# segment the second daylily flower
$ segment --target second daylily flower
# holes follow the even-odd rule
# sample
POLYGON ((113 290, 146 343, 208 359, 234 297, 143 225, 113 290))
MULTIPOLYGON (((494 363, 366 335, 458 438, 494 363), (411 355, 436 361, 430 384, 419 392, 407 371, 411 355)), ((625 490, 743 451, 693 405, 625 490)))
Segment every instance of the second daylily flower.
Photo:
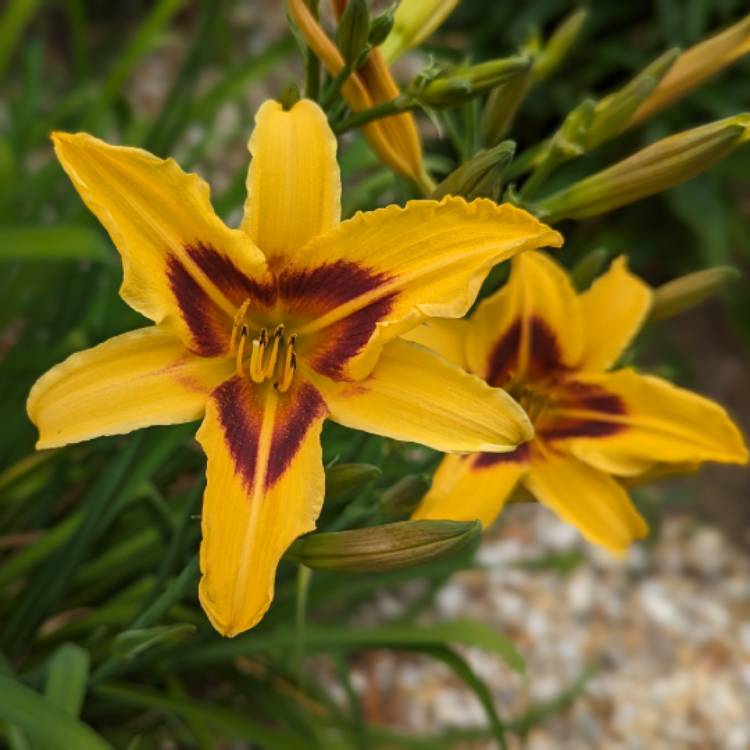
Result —
POLYGON ((483 200, 416 201, 363 214, 341 223, 336 141, 320 108, 304 99, 287 111, 271 100, 260 108, 250 146, 249 194, 240 230, 227 228, 213 212, 206 183, 181 171, 173 160, 161 160, 142 150, 111 146, 85 134, 54 134, 56 154, 85 202, 105 226, 121 254, 125 270, 121 297, 156 324, 111 339, 90 350, 75 354, 40 378, 29 397, 28 412, 40 431, 40 449, 154 425, 204 419, 197 436, 209 459, 202 517, 200 601, 216 629, 231 637, 257 623, 271 604, 277 563, 294 538, 313 529, 323 501, 324 479, 319 434, 326 416, 345 425, 447 451, 504 451, 532 437, 527 416, 510 397, 419 346, 396 339, 430 315, 461 316, 468 310, 489 267, 527 248, 561 244, 560 236, 525 212, 483 200))
POLYGON ((587 291, 578 296, 564 270, 541 252, 527 252, 514 259, 509 284, 481 303, 471 321, 431 321, 407 335, 433 348, 493 385, 506 388, 525 407, 536 429, 535 439, 510 453, 445 457, 437 472, 431 488, 413 517, 440 519, 480 519, 486 526, 495 519, 519 483, 566 521, 576 526, 586 538, 616 552, 623 552, 630 542, 645 535, 647 528, 617 477, 638 477, 667 470, 692 468, 707 460, 731 463, 746 463, 748 455, 739 431, 719 405, 656 377, 642 375, 627 367, 608 373, 643 323, 651 305, 651 289, 628 271, 623 257, 587 291))

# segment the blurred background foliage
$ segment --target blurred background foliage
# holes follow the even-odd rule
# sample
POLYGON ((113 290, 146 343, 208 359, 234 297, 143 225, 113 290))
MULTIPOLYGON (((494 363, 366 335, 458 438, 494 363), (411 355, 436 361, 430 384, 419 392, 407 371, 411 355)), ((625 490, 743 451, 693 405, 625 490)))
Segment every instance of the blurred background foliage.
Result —
MULTIPOLYGON (((6 0, 0 8, 0 697, 5 743, 9 748, 157 748, 167 738, 180 747, 215 748, 226 737, 264 748, 434 748, 455 746, 467 733, 417 738, 367 724, 347 672, 347 654, 360 648, 384 647, 419 651, 445 663, 474 691, 487 712, 487 729, 468 735, 494 738, 502 747, 507 731, 520 734, 571 699, 578 688, 503 724, 490 694, 453 646, 471 644, 499 653, 520 670, 520 658, 501 635, 470 621, 431 624, 420 617, 450 572, 469 565, 476 535, 452 555, 418 568, 361 576, 316 572, 308 583, 291 562, 281 568, 277 601, 260 627, 240 638, 224 642, 209 628, 196 602, 195 589, 203 458, 186 427, 160 428, 34 454, 34 431, 25 414, 25 398, 34 379, 68 354, 143 323, 117 296, 122 270, 110 240, 85 208, 51 154, 50 130, 85 130, 113 142, 142 146, 206 176, 218 213, 236 223, 244 197, 247 139, 256 105, 301 78, 301 63, 280 3, 257 0, 192 1, 6 0), (394 620, 356 627, 358 607, 381 589, 409 580, 422 581, 421 594, 394 620), (306 656, 328 653, 331 678, 343 687, 344 703, 334 701, 322 680, 301 666, 306 656)), ((593 220, 561 223, 569 266, 594 249, 630 254, 635 270, 654 284, 710 265, 750 266, 750 149, 745 147, 714 169, 681 186, 593 220)), ((627 3, 593 2, 581 37, 558 72, 532 90, 510 133, 520 150, 548 136, 586 95, 604 96, 671 46, 686 47, 748 12, 741 0, 637 0, 627 3)), ((651 326, 641 339, 642 362, 725 403, 748 429, 747 357, 750 346, 750 296, 741 280, 721 297, 681 318, 651 326)), ((378 467, 330 490, 321 528, 333 530, 396 520, 423 489, 437 457, 428 451, 328 426, 323 438, 326 461, 367 463, 378 467)), ((465 0, 423 48, 439 59, 480 61, 513 53, 534 29, 546 33, 576 6, 567 0, 489 3, 465 0)), ((750 109, 750 61, 740 61, 689 97, 554 174, 550 186, 589 174, 668 134, 750 109)), ((747 544, 747 474, 724 469, 707 471, 700 482, 644 490, 639 498, 652 519, 690 498, 747 544)), ((378 163, 359 135, 344 137, 340 151, 346 213, 412 197, 412 187, 378 163)), ((460 157, 451 139, 423 117, 429 165, 436 174, 449 172, 460 157)), ((398 64, 397 75, 412 77, 427 58, 412 54, 398 64)), ((458 123, 477 122, 475 103, 455 112, 458 123)))

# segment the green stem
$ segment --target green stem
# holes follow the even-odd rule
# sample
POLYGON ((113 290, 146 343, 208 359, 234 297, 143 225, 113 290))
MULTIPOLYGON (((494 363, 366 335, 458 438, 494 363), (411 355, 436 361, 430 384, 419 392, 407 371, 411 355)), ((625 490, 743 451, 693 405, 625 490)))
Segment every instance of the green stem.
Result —
POLYGON ((352 72, 352 68, 351 63, 346 63, 339 72, 330 82, 323 93, 320 102, 321 106, 324 110, 328 110, 332 106, 342 87, 348 79, 352 72))
POLYGON ((368 109, 353 113, 348 117, 338 122, 333 124, 332 128, 335 134, 339 135, 356 127, 360 127, 375 120, 419 108, 419 102, 408 95, 401 95, 393 99, 382 103, 368 109))
POLYGON ((302 682, 302 666, 304 658, 305 646, 304 644, 306 617, 309 589, 312 576, 312 570, 307 566, 300 564, 297 571, 295 605, 295 664, 300 682, 302 682))

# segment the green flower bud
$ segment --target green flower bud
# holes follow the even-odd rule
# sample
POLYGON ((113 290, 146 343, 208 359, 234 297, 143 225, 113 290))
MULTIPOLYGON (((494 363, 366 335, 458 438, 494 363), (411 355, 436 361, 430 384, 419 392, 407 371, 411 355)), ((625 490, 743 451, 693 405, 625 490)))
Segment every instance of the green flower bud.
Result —
POLYGON ((437 187, 430 197, 437 199, 441 198, 446 195, 459 195, 471 200, 482 197, 486 197, 496 201, 500 198, 503 185, 503 173, 512 160, 515 150, 515 143, 511 141, 504 141, 493 148, 480 151, 471 158, 448 175, 437 187))
POLYGON ((528 70, 531 64, 528 58, 519 56, 490 61, 467 67, 456 68, 449 72, 443 73, 429 80, 422 81, 411 87, 409 92, 419 99, 426 107, 444 108, 457 106, 485 93, 502 84, 506 83, 523 72, 528 70))
POLYGON ((405 476, 383 492, 379 501, 379 507, 382 514, 389 518, 405 518, 410 516, 429 487, 428 479, 423 474, 414 474, 405 476))
POLYGON ((365 488, 368 484, 381 475, 381 470, 376 466, 368 464, 354 463, 333 464, 325 471, 325 497, 326 503, 335 503, 347 497, 357 491, 365 488))
POLYGON ((750 114, 741 114, 680 133, 659 141, 606 169, 557 192, 543 200, 525 205, 546 221, 553 223, 565 218, 582 219, 602 214, 684 182, 712 167, 750 137, 750 114))
POLYGON ((378 572, 411 567, 428 562, 448 553, 457 551, 477 542, 481 533, 481 524, 477 521, 464 522, 452 521, 403 521, 373 527, 337 532, 313 533, 299 539, 291 546, 285 557, 314 569, 347 572, 378 572))
POLYGON ((482 116, 482 126, 486 142, 490 144, 496 143, 508 132, 515 116, 528 91, 531 80, 532 67, 530 65, 527 69, 519 71, 517 75, 510 80, 492 90, 490 94, 482 116))
POLYGON ((666 283, 654 290, 653 301, 649 321, 657 321, 673 317, 699 304, 720 291, 728 284, 741 276, 740 272, 735 268, 727 266, 719 266, 688 274, 666 283))
POLYGON ((609 257, 609 252, 604 248, 597 248, 589 252, 580 259, 573 267, 570 274, 574 286, 579 292, 586 290, 603 271, 609 257))
POLYGON ((583 26, 588 16, 588 11, 580 9, 567 16, 552 34, 544 47, 536 57, 533 69, 533 80, 543 80, 549 77, 562 63, 578 37, 583 26))
POLYGON ((370 18, 366 0, 349 0, 343 13, 336 31, 336 43, 346 62, 352 64, 356 62, 366 47, 370 33, 370 18))
POLYGON ((394 9, 390 8, 382 14, 373 19, 370 28, 368 42, 374 47, 382 45, 389 35, 394 25, 394 9))

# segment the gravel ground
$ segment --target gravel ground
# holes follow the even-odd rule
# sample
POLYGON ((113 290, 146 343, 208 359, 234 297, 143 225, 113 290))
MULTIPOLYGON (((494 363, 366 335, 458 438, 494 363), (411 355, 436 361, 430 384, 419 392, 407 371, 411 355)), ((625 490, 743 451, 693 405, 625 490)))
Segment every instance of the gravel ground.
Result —
MULTIPOLYGON (((686 517, 672 516, 663 522, 658 540, 633 548, 626 560, 617 560, 583 542, 576 533, 538 505, 514 505, 507 510, 501 523, 486 535, 478 557, 484 568, 458 574, 439 592, 431 618, 472 617, 494 625, 512 639, 527 659, 528 678, 517 676, 496 659, 470 649, 464 652, 476 672, 487 682, 505 718, 523 713, 534 703, 551 699, 565 691, 590 665, 597 670, 568 709, 554 715, 512 747, 541 750, 750 750, 750 560, 747 554, 729 545, 721 531, 686 517)), ((418 732, 486 725, 485 715, 473 695, 439 664, 419 657, 376 651, 352 664, 354 684, 360 692, 369 721, 418 732)), ((385 592, 363 618, 392 616, 413 591, 385 592)), ((490 747, 486 742, 465 747, 490 747)))

